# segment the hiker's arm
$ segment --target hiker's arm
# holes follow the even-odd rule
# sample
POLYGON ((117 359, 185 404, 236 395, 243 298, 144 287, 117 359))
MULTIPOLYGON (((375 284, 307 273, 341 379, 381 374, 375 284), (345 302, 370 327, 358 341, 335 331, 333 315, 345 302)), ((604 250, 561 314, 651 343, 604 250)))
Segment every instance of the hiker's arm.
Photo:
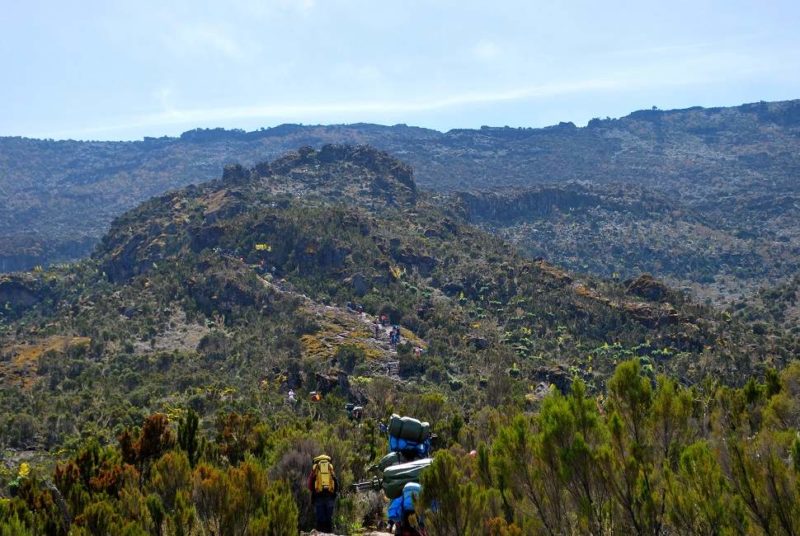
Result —
POLYGON ((313 470, 312 470, 309 475, 307 481, 307 486, 309 490, 312 494, 313 496, 314 488, 314 474, 313 470))

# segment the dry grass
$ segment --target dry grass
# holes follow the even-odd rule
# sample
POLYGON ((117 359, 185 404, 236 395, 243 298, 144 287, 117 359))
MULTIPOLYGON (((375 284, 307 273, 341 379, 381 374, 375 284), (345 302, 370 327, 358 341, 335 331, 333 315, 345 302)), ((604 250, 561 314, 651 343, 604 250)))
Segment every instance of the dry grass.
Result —
POLYGON ((38 371, 39 357, 48 352, 54 352, 63 353, 72 348, 83 346, 87 346, 91 343, 91 339, 86 337, 52 336, 38 342, 12 345, 3 348, 0 353, 3 357, 0 361, 0 382, 9 385, 18 385, 24 389, 30 389, 38 379, 38 371))

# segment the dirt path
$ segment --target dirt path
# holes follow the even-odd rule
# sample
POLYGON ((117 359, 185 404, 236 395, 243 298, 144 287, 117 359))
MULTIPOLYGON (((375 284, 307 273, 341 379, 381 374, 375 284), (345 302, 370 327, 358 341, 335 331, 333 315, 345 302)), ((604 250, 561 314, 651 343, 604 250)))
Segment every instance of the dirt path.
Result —
MULTIPOLYGON (((304 335, 300 338, 306 354, 319 359, 332 359, 338 347, 347 344, 356 346, 365 351, 369 373, 374 376, 387 376, 399 382, 399 364, 396 348, 389 344, 389 337, 392 327, 378 324, 379 329, 377 339, 375 335, 375 318, 368 314, 351 309, 317 303, 304 294, 298 292, 286 281, 262 277, 265 286, 283 294, 289 295, 302 301, 302 308, 314 316, 320 328, 316 333, 304 335)), ((401 328, 401 342, 410 342, 415 348, 426 349, 428 344, 406 328, 401 328)))

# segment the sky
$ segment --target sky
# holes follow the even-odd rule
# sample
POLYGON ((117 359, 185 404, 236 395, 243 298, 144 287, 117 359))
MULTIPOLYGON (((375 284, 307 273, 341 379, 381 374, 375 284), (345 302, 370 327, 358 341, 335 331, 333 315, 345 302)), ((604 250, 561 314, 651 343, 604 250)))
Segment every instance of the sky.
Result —
POLYGON ((195 128, 221 127, 251 130, 286 123, 320 124, 365 122, 415 125, 443 130, 490 126, 539 127, 569 120, 581 126, 594 117, 620 117, 638 109, 736 105, 747 102, 800 99, 800 1, 679 0, 663 1, 358 0, 94 1, 0 0, 0 135, 64 139, 128 140, 151 136, 174 135, 195 128))

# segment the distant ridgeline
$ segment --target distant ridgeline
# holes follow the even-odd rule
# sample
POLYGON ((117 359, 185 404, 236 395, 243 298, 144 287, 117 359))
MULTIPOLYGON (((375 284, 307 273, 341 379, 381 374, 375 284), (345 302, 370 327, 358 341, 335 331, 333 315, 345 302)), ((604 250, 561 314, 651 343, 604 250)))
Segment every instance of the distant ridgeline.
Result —
POLYGON ((137 142, 59 141, 0 137, 0 271, 27 269, 87 255, 115 217, 144 200, 174 188, 214 179, 225 165, 239 163, 248 167, 302 146, 319 148, 328 143, 369 144, 398 156, 413 168, 420 188, 446 193, 489 192, 494 213, 502 215, 500 220, 481 210, 474 212, 485 228, 518 244, 523 251, 579 271, 624 278, 648 271, 711 299, 725 301, 792 274, 800 267, 800 135, 800 100, 722 108, 638 111, 619 119, 594 119, 583 129, 569 123, 538 129, 490 128, 453 130, 446 133, 403 125, 387 126, 363 124, 319 126, 286 125, 254 131, 197 128, 176 138, 150 138, 137 142))

